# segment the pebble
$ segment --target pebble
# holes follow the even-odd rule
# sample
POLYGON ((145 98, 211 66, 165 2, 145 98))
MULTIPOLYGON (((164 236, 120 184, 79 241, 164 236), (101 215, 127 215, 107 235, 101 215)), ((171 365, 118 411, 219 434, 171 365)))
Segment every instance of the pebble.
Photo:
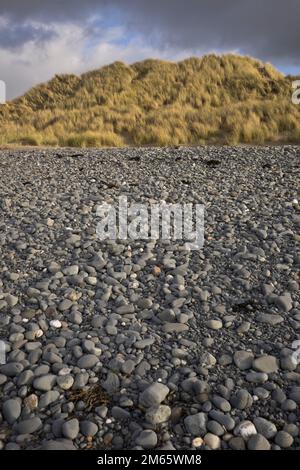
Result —
POLYGON ((165 323, 162 327, 162 331, 166 333, 181 333, 188 330, 189 328, 186 324, 178 323, 165 323))
POLYGON ((203 438, 205 443, 210 449, 215 450, 219 448, 220 448, 221 442, 220 438, 211 433, 207 433, 203 438))
POLYGON ((0 372, 5 376, 9 377, 13 377, 17 376, 22 372, 24 368, 23 364, 16 362, 10 362, 6 364, 5 364, 0 367, 0 372))
POLYGON ((188 416, 184 419, 184 424, 186 429, 188 433, 194 435, 192 436, 197 436, 202 437, 206 434, 207 430, 206 426, 207 422, 207 415, 201 412, 196 414, 188 416))
POLYGON ((275 356, 266 355, 261 357, 260 357, 253 360, 252 367, 256 370, 260 372, 268 374, 273 373, 278 371, 278 362, 275 356))
POLYGON ((141 405, 147 408, 160 405, 165 399, 167 396, 169 392, 169 388, 165 385, 160 383, 153 383, 142 392, 139 400, 141 405))
POLYGON ((171 409, 169 406, 163 405, 158 405, 160 406, 155 406, 148 408, 145 417, 148 422, 154 425, 160 424, 165 422, 168 421, 171 415, 171 409))
POLYGON ((153 449, 157 444, 158 440, 157 436, 155 432, 151 430, 143 430, 136 439, 136 444, 140 446, 144 449, 153 449))
POLYGON ((92 437, 96 435, 98 431, 98 426, 94 423, 90 421, 85 420, 80 422, 80 429, 81 433, 85 436, 92 436, 92 437))
POLYGON ((100 149, 80 149, 80 157, 72 149, 40 149, 0 150, 0 198, 2 226, 10 229, 0 232, 1 269, 0 294, 0 363, 0 380, 2 403, 0 449, 96 450, 102 448, 115 450, 148 449, 174 450, 199 449, 295 449, 299 447, 298 408, 300 401, 300 366, 292 360, 293 344, 300 332, 299 249, 299 204, 293 203, 298 191, 295 169, 298 164, 299 149, 294 145, 249 147, 187 147, 100 149), (205 193, 205 244, 201 250, 187 250, 182 240, 98 240, 96 209, 104 201, 113 205, 120 190, 124 194, 133 194, 136 202, 202 202, 205 193), (34 184, 23 189, 15 183, 29 174, 34 184))
POLYGON ((260 434, 255 434, 257 435, 251 435, 247 443, 248 450, 270 450, 271 446, 269 442, 264 436, 260 434))
POLYGON ((206 325, 209 329, 216 330, 222 329, 223 325, 222 321, 218 320, 208 320, 206 323, 206 325))
POLYGON ((233 407, 240 410, 244 410, 251 407, 253 403, 253 399, 249 392, 244 389, 240 389, 242 390, 237 391, 231 398, 230 402, 233 407))
POLYGON ((67 438, 67 439, 74 440, 77 436, 79 432, 80 426, 79 428, 79 423, 78 419, 74 418, 75 419, 72 419, 63 423, 62 428, 62 432, 63 436, 67 438))
POLYGON ((59 387, 63 390, 68 390, 73 386, 74 382, 74 378, 70 375, 63 375, 57 377, 57 383, 59 387))
POLYGON ((246 440, 251 436, 257 434, 257 431, 254 424, 251 421, 247 420, 246 420, 239 423, 234 430, 234 434, 237 436, 241 436, 242 438, 246 440))
POLYGON ((293 307, 292 299, 291 298, 290 294, 286 294, 284 295, 275 297, 274 301, 278 308, 284 311, 285 312, 289 312, 293 307))
POLYGON ((85 355, 84 355, 78 360, 77 365, 80 369, 90 369, 94 367, 99 361, 98 357, 96 355, 92 354, 87 354, 85 355))
POLYGON ((33 382, 33 387, 37 390, 46 392, 51 390, 54 386, 56 382, 56 376, 51 374, 47 374, 36 378, 33 382))
POLYGON ((41 429, 42 425, 42 422, 40 418, 36 416, 37 417, 30 418, 25 420, 19 421, 15 428, 16 433, 19 434, 31 434, 36 432, 41 429))
POLYGON ((266 419, 261 417, 256 417, 258 418, 254 418, 254 424, 258 432, 262 435, 267 439, 271 439, 276 435, 277 431, 276 425, 266 419))
POLYGON ((201 437, 197 437, 193 439, 192 442, 192 446, 196 448, 198 448, 202 446, 204 441, 203 440, 201 437))
POLYGON ((2 412, 5 419, 10 425, 17 421, 21 414, 21 400, 19 399, 10 399, 6 401, 5 401, 2 408, 2 412))
POLYGON ((62 327, 62 323, 58 320, 51 320, 50 322, 50 326, 54 328, 57 328, 58 329, 62 327))
POLYGON ((251 368, 252 364, 254 358, 253 353, 247 351, 241 350, 235 352, 233 358, 235 365, 241 370, 246 370, 251 368))
POLYGON ((285 431, 280 431, 276 434, 275 439, 275 443, 280 447, 284 449, 287 448, 291 447, 294 441, 293 437, 288 433, 285 431))

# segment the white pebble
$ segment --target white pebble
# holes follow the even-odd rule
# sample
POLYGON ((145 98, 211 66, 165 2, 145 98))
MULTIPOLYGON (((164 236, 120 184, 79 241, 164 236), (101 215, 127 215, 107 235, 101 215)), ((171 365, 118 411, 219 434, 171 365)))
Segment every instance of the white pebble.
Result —
POLYGON ((54 328, 61 328, 62 326, 61 322, 58 320, 51 320, 50 322, 50 326, 52 326, 54 328))
POLYGON ((196 437, 198 438, 193 439, 192 444, 192 446, 198 448, 196 447, 201 447, 203 443, 203 439, 200 437, 196 437))

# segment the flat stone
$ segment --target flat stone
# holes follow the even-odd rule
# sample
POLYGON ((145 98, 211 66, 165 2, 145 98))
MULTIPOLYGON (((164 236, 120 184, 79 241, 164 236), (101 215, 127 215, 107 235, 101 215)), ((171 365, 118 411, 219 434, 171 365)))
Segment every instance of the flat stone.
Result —
POLYGON ((153 338, 149 338, 141 340, 140 340, 135 343, 134 342, 134 347, 138 349, 143 349, 147 347, 152 345, 155 341, 155 339, 153 338))
POLYGON ((281 323, 285 320, 284 319, 282 316, 274 314, 260 313, 261 314, 257 315, 256 320, 259 322, 264 323, 275 326, 276 325, 281 323))
POLYGON ((30 434, 34 433, 40 429, 42 428, 42 422, 40 418, 38 417, 35 417, 21 421, 16 425, 15 429, 17 434, 30 434))
POLYGON ((0 367, 0 373, 8 377, 14 377, 18 375, 22 372, 24 368, 23 364, 16 362, 10 362, 6 364, 5 364, 0 367))
POLYGON ((46 392, 52 389, 54 386, 56 382, 56 377, 55 375, 47 374, 36 378, 33 382, 33 387, 37 390, 43 391, 46 392))
POLYGON ((253 360, 252 367, 259 372, 262 372, 267 374, 274 373, 278 371, 278 362, 276 357, 268 355, 267 355, 259 357, 253 360))
POLYGON ((268 380, 268 376, 266 373, 258 372, 250 371, 252 372, 247 373, 246 378, 247 381, 253 383, 263 383, 267 381, 268 380))
POLYGON ((45 441, 41 447, 41 450, 76 450, 76 448, 72 442, 72 441, 65 439, 60 439, 56 440, 53 440, 45 441))
POLYGON ((233 358, 235 365, 241 370, 246 370, 251 368, 254 357, 253 353, 248 351, 241 350, 235 352, 233 358))
POLYGON ((116 313, 120 314, 121 315, 131 314, 134 313, 135 309, 134 310, 134 305, 129 304, 127 305, 123 305, 119 307, 116 309, 116 313))
POLYGON ((176 323, 165 323, 162 327, 162 331, 168 333, 180 333, 188 330, 189 328, 186 324, 176 323))
POLYGON ((60 395, 58 391, 50 390, 41 396, 39 402, 39 408, 41 409, 45 408, 51 404, 58 400, 60 395))
POLYGON ((206 322, 206 326, 210 329, 214 330, 218 330, 222 328, 223 326, 223 325, 222 321, 218 320, 214 320, 212 319, 213 320, 209 320, 206 322))
POLYGON ((99 361, 99 359, 96 355, 92 354, 88 354, 83 356, 77 361, 77 366, 81 369, 90 369, 94 367, 99 361))

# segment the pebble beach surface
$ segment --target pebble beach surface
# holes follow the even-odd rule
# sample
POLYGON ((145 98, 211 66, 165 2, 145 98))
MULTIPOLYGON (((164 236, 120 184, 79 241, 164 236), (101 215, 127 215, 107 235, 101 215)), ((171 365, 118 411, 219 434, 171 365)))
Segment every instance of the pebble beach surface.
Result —
POLYGON ((291 146, 275 147, 208 147, 153 149, 74 150, 70 149, 0 150, 0 335, 2 351, 0 370, 0 449, 10 449, 284 449, 299 448, 300 360, 295 341, 300 340, 300 300, 299 279, 300 257, 300 148, 291 146), (131 240, 100 241, 96 233, 98 204, 115 203, 120 195, 126 195, 131 203, 197 203, 205 205, 205 244, 201 250, 186 251, 180 241, 131 240))

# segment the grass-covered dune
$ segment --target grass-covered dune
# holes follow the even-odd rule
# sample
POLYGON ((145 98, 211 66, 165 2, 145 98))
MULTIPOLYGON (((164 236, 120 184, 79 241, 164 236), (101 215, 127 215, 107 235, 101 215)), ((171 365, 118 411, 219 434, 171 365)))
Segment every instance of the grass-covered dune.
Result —
POLYGON ((292 103, 292 77, 286 77, 271 66, 251 58, 234 55, 209 55, 202 58, 190 58, 177 63, 154 60, 148 60, 130 65, 118 62, 79 76, 71 75, 57 75, 47 83, 36 86, 23 96, 0 107, 0 144, 54 145, 84 147, 138 145, 217 144, 280 142, 300 142, 300 107, 292 103))

